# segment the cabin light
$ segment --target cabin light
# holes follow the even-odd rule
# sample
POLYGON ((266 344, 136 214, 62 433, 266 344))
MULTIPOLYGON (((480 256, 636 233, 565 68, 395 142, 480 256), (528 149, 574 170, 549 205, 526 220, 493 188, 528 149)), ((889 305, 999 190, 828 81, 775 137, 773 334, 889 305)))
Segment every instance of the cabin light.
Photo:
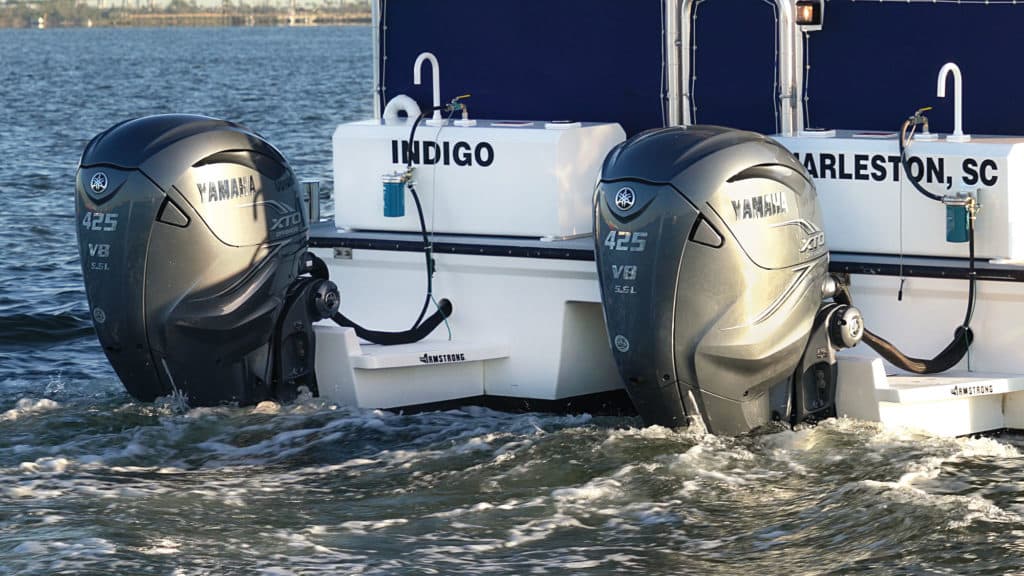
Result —
POLYGON ((821 30, 822 28, 824 7, 824 0, 797 0, 795 3, 796 23, 802 31, 807 32, 821 30))

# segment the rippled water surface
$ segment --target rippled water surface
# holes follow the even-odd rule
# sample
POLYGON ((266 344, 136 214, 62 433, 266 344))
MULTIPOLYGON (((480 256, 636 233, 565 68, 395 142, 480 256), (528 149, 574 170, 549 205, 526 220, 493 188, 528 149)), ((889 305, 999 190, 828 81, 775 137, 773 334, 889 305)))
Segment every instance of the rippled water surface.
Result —
POLYGON ((477 409, 410 415, 348 409, 307 398, 291 405, 189 410, 170 401, 144 406, 126 396, 91 333, 75 245, 73 175, 80 150, 93 135, 120 120, 161 111, 201 113, 243 122, 261 133, 288 155, 300 176, 330 180, 330 136, 336 124, 371 114, 370 29, 358 28, 0 31, 0 441, 0 574, 721 574, 1024 574, 1024 464, 1019 437, 941 440, 847 420, 831 421, 813 428, 736 439, 641 427, 635 419, 500 413, 477 409))

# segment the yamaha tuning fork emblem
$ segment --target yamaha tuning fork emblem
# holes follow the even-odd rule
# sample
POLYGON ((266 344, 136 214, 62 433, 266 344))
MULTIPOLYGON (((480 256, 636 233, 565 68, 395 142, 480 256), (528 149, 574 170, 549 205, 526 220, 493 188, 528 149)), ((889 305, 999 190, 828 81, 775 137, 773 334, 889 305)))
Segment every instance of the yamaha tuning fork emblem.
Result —
POLYGON ((635 200, 635 194, 633 189, 629 187, 624 187, 619 189, 615 197, 615 205, 621 210, 626 211, 633 207, 635 200))
POLYGON ((90 186, 93 192, 97 194, 103 193, 106 189, 108 185, 108 180, 106 174, 103 172, 98 172, 93 175, 90 182, 90 186))

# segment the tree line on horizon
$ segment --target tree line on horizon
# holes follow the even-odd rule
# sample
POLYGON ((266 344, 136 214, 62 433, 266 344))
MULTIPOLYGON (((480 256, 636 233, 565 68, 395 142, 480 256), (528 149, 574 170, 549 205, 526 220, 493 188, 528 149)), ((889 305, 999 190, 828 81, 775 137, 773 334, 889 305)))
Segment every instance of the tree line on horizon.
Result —
MULTIPOLYGON (((108 0, 112 5, 101 8, 75 0, 40 0, 32 2, 9 2, 0 6, 0 28, 15 28, 156 25, 204 25, 261 25, 276 24, 286 20, 291 10, 289 5, 272 5, 266 0, 223 0, 217 7, 199 6, 195 0, 172 0, 159 6, 152 0, 108 0)), ((314 7, 297 7, 296 12, 303 14, 307 23, 314 15, 316 23, 347 23, 368 22, 370 18, 369 0, 355 4, 324 0, 314 7)))

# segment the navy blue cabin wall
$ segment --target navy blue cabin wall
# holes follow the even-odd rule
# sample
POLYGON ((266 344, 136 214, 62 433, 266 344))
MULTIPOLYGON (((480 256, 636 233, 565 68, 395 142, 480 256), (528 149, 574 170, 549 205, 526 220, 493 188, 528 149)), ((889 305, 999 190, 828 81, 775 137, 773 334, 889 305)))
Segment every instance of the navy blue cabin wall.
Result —
POLYGON ((948 133, 953 130, 952 80, 948 81, 946 99, 936 98, 936 82, 939 69, 948 60, 959 64, 964 76, 964 132, 978 134, 1024 134, 1024 67, 1019 44, 1024 28, 1024 5, 996 4, 940 4, 838 0, 827 3, 824 30, 810 34, 809 124, 819 127, 893 131, 919 107, 935 106, 928 114, 932 130, 948 133))
POLYGON ((776 99, 777 95, 775 63, 777 25, 774 5, 762 0, 712 0, 699 3, 695 7, 691 30, 696 49, 691 57, 693 78, 691 85, 693 98, 692 117, 694 123, 722 125, 770 134, 778 131, 776 99))
MULTIPOLYGON (((425 108, 431 103, 430 72, 424 70, 424 86, 413 86, 412 65, 420 51, 432 51, 440 60, 443 101, 467 92, 473 95, 468 104, 473 117, 503 119, 619 121, 630 135, 667 122, 662 28, 665 8, 664 0, 533 0, 466 2, 451 0, 386 0, 382 5, 381 53, 382 103, 399 94, 409 94, 425 108)), ((808 35, 807 122, 810 127, 892 131, 918 107, 935 106, 929 114, 934 131, 952 132, 952 90, 944 100, 935 96, 937 71, 947 60, 957 62, 964 73, 964 130, 976 134, 1024 134, 1024 72, 1019 49, 1013 48, 1024 27, 1024 4, 952 4, 830 0, 826 5, 824 29, 808 35)), ((774 133, 777 129, 775 95, 775 8, 765 0, 708 0, 697 5, 694 35, 698 48, 693 57, 695 121, 774 133)))
POLYGON ((473 95, 468 104, 472 117, 502 119, 619 121, 629 134, 662 125, 662 36, 663 3, 659 0, 518 0, 510 4, 492 1, 469 2, 450 0, 386 0, 382 23, 387 27, 380 35, 387 59, 383 63, 383 102, 399 94, 411 95, 423 108, 431 104, 430 74, 424 69, 424 85, 413 86, 413 64, 419 52, 432 51, 440 60, 442 101, 467 92, 473 95))

